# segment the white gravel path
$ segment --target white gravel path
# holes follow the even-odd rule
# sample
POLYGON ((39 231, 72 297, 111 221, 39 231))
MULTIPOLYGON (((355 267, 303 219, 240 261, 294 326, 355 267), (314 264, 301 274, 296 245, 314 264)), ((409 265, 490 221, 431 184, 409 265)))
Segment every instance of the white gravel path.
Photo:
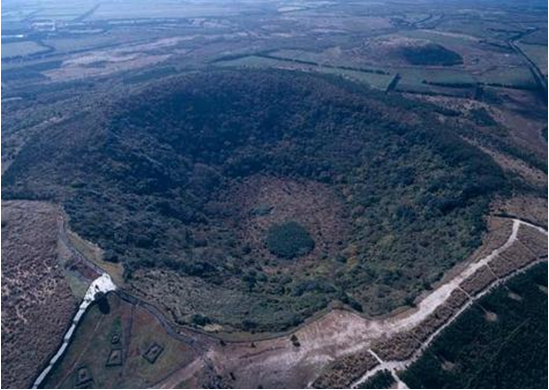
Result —
POLYGON ((51 370, 55 364, 64 353, 67 348, 77 326, 88 307, 95 301, 97 293, 100 292, 105 294, 116 289, 117 288, 108 274, 104 273, 91 283, 83 299, 78 311, 74 317, 71 326, 64 336, 63 343, 54 356, 53 356, 48 365, 37 378, 34 383, 32 388, 37 389, 51 370))

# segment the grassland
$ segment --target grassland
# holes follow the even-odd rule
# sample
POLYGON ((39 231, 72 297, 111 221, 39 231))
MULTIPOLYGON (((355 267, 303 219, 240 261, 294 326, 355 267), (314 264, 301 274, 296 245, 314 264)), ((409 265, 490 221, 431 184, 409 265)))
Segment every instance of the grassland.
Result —
POLYGON ((395 90, 403 92, 422 93, 434 95, 445 95, 467 97, 471 97, 474 93, 477 82, 471 75, 464 71, 459 69, 429 68, 424 69, 418 68, 407 67, 405 68, 391 68, 391 71, 395 72, 400 76, 395 90))
POLYGON ((57 261, 58 251, 57 242, 58 236, 57 223, 59 208, 45 202, 2 202, 2 378, 3 386, 14 388, 29 388, 40 371, 57 349, 76 309, 76 301, 57 261))
POLYGON ((190 362, 195 356, 192 348, 168 336, 162 325, 142 308, 138 308, 110 293, 108 297, 108 310, 101 310, 99 305, 95 304, 88 310, 81 324, 77 329, 69 349, 47 379, 46 388, 58 387, 69 388, 88 386, 99 388, 111 388, 126 387, 141 388, 152 387, 158 380, 190 362), (161 352, 152 364, 144 356, 154 344, 161 347, 161 352), (119 351, 121 358, 116 364, 107 364, 113 351, 119 351), (78 378, 79 372, 84 369, 89 376, 83 384, 78 378))
POLYGON ((474 87, 476 83, 475 79, 471 75, 464 71, 458 70, 439 68, 432 69, 406 68, 391 69, 400 75, 401 79, 400 83, 409 85, 430 84, 453 87, 474 87))

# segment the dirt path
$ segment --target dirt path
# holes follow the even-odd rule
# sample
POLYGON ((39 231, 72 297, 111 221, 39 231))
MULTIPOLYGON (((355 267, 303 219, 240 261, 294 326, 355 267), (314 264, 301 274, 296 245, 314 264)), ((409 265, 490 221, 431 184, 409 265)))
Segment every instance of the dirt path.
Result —
MULTIPOLYGON (((170 388, 182 382, 199 370, 207 369, 211 374, 217 373, 222 378, 232 377, 230 385, 236 388, 278 388, 292 387, 299 388, 308 386, 329 363, 342 356, 370 349, 374 342, 409 329, 419 324, 447 301, 453 291, 457 290, 462 282, 507 249, 516 241, 521 225, 530 226, 547 237, 547 231, 540 227, 518 219, 514 219, 511 233, 505 243, 486 256, 467 265, 451 279, 440 285, 423 298, 414 310, 381 319, 367 319, 347 310, 334 310, 314 321, 296 329, 292 334, 298 338, 300 346, 294 346, 288 335, 264 340, 217 343, 212 343, 212 337, 187 329, 178 331, 173 328, 163 314, 146 303, 142 302, 175 339, 190 338, 187 342, 201 353, 201 358, 186 367, 182 367, 163 379, 155 387, 170 388)), ((385 362, 380 359, 380 365, 373 370, 364 374, 354 385, 382 369, 387 369, 392 373, 400 388, 405 388, 405 384, 400 381, 396 372, 413 362, 442 330, 476 300, 470 298, 467 303, 429 337, 410 359, 403 361, 393 361, 385 362)), ((507 278, 498 279, 484 290, 476 299, 494 286, 521 271, 525 268, 512 272, 507 278)), ((118 295, 127 295, 127 299, 136 299, 125 292, 119 290, 118 295)))
POLYGON ((510 247, 516 241, 519 228, 522 222, 518 220, 513 220, 512 233, 504 244, 483 258, 475 262, 470 263, 464 270, 451 280, 434 290, 421 301, 417 306, 417 311, 410 315, 396 320, 390 319, 379 322, 379 326, 387 330, 388 334, 394 333, 411 328, 425 320, 438 307, 447 300, 452 292, 456 290, 463 281, 473 274, 480 268, 486 265, 497 256, 510 247))
MULTIPOLYGON (((417 350, 411 358, 401 361, 383 361, 375 352, 370 349, 369 351, 380 363, 380 365, 367 372, 358 380, 353 383, 352 388, 356 388, 359 384, 379 371, 385 369, 390 371, 394 376, 397 383, 402 381, 398 378, 397 371, 401 371, 407 368, 418 359, 428 347, 444 329, 453 323, 463 312, 469 308, 478 300, 483 296, 491 291, 492 288, 505 282, 520 273, 521 273, 535 265, 539 264, 542 260, 538 260, 523 268, 517 270, 506 277, 501 279, 498 279, 484 290, 483 292, 472 298, 461 308, 442 326, 435 331, 417 350)), ((406 387, 400 387, 400 383, 398 388, 408 388, 406 387)), ((403 386, 406 386, 403 382, 403 386)))
MULTIPOLYGON (((389 337, 418 325, 448 300, 453 291, 459 289, 460 283, 509 248, 517 239, 518 231, 522 225, 533 227, 541 233, 547 235, 544 229, 517 219, 513 219, 512 231, 505 243, 483 258, 469 264, 454 277, 434 290, 421 301, 413 311, 383 319, 366 319, 348 311, 336 310, 294 332, 302 345, 298 348, 294 347, 287 336, 255 343, 252 349, 248 343, 235 343, 222 350, 219 348, 209 353, 219 372, 234 372, 237 378, 235 387, 252 387, 261 385, 265 387, 284 387, 290 385, 294 387, 310 386, 320 371, 331 361, 345 355, 367 350, 379 339, 389 337)), ((442 329, 457 318, 474 300, 470 301, 441 327, 431 335, 410 360, 403 362, 383 362, 380 369, 387 368, 392 372, 404 367, 419 356, 442 329)), ((484 289, 484 293, 504 280, 500 279, 484 289)), ((508 277, 513 276, 522 270, 517 270, 508 277)))

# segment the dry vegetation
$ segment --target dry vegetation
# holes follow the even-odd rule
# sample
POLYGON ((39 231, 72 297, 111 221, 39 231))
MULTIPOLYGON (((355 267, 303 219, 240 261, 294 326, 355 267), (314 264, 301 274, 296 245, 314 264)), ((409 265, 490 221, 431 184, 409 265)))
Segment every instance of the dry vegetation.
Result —
POLYGON ((514 197, 501 202, 495 210, 497 212, 520 218, 546 228, 547 226, 548 205, 547 198, 528 196, 522 196, 520 197, 514 197))
POLYGON ((520 242, 521 242, 537 256, 540 257, 547 256, 548 249, 548 245, 547 238, 540 234, 538 230, 529 226, 523 226, 519 231, 517 236, 520 242))
POLYGON ((460 290, 455 290, 444 304, 435 309, 435 311, 421 323, 410 330, 399 333, 388 339, 376 343, 371 349, 379 355, 381 359, 389 361, 400 361, 408 359, 416 352, 423 342, 425 342, 437 329, 443 325, 467 302, 468 298, 467 294, 460 290))
POLYGON ((76 308, 76 302, 57 262, 59 208, 50 204, 39 202, 15 201, 2 203, 2 386, 12 388, 25 388, 30 386, 37 375, 59 346, 76 308))
POLYGON ((346 356, 337 360, 333 363, 315 380, 312 386, 315 388, 349 388, 363 373, 372 369, 379 364, 376 358, 370 353, 366 351, 346 356))
POLYGON ((483 266, 475 273, 461 283, 460 286, 467 294, 473 296, 484 290, 488 286, 496 280, 496 277, 493 273, 488 266, 483 266))

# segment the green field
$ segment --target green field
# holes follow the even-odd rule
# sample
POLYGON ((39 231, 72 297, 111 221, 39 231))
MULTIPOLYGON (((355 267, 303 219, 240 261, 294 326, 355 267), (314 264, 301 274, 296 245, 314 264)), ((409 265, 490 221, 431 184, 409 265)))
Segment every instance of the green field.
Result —
POLYGON ((427 350, 424 355, 400 376, 410 388, 516 388, 518 382, 521 388, 546 388, 548 379, 547 374, 548 355, 547 350, 548 303, 547 292, 547 263, 535 266, 527 272, 516 277, 483 298, 458 318, 456 322, 446 329, 441 334, 427 350))
POLYGON ((269 56, 286 59, 299 62, 313 63, 320 66, 325 65, 340 67, 355 68, 353 69, 362 68, 367 71, 380 72, 379 69, 368 68, 356 65, 356 63, 346 50, 342 50, 342 46, 336 46, 320 51, 313 51, 294 49, 285 49, 269 52, 269 56))
POLYGON ((465 71, 459 70, 440 68, 435 69, 431 68, 422 69, 420 68, 413 68, 393 68, 391 71, 400 75, 401 79, 400 83, 412 86, 414 85, 429 84, 438 84, 448 86, 474 86, 476 83, 475 79, 465 71))

